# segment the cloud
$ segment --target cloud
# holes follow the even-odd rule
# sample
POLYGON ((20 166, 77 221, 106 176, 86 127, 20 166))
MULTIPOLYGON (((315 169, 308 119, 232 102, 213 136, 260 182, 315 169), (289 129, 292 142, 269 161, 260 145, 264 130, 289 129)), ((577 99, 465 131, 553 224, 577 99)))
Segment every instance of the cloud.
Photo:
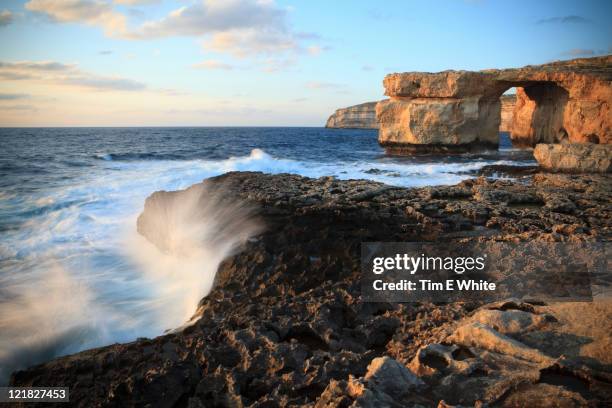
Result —
POLYGON ((28 71, 52 71, 56 72, 61 71, 67 71, 75 68, 75 65, 71 64, 66 64, 50 61, 28 61, 8 62, 4 62, 0 61, 0 69, 14 69, 28 71))
POLYGON ((240 58, 250 56, 279 54, 294 51, 300 50, 300 46, 293 36, 287 33, 275 30, 266 29, 258 30, 251 29, 249 30, 243 30, 223 32, 213 34, 209 40, 205 40, 203 44, 205 49, 216 52, 228 53, 240 58))
POLYGON ((546 18, 536 21, 536 24, 584 24, 593 22, 590 19, 583 17, 575 15, 567 15, 569 16, 556 17, 546 18))
POLYGON ((140 91, 148 89, 146 85, 137 81, 120 77, 104 76, 86 72, 81 70, 74 64, 66 64, 50 61, 30 61, 4 62, 0 61, 0 78, 7 80, 31 80, 44 81, 56 84, 82 87, 94 90, 105 91, 140 91))
POLYGON ((127 20, 124 14, 114 11, 110 3, 100 0, 30 0, 24 5, 27 10, 41 14, 58 23, 82 23, 88 25, 102 27, 107 35, 125 35, 127 28, 127 20))
POLYGON ((96 90, 132 91, 137 91, 144 90, 147 88, 145 84, 134 80, 117 77, 106 77, 90 75, 83 75, 64 79, 62 82, 66 84, 79 86, 96 90))
POLYGON ((0 111, 36 111, 37 109, 35 106, 22 104, 23 105, 0 105, 0 111))
MULTIPOLYGON (((315 45, 305 46, 303 42, 317 40, 319 36, 312 33, 295 32, 289 23, 287 9, 279 6, 272 0, 198 0, 174 10, 161 18, 145 22, 133 28, 128 28, 127 16, 113 8, 113 4, 144 4, 142 0, 116 0, 112 3, 105 0, 30 0, 25 4, 28 10, 45 15, 53 21, 61 23, 79 23, 103 28, 107 36, 135 40, 143 40, 181 36, 200 37, 202 46, 208 51, 230 54, 239 58, 267 58, 274 55, 284 59, 288 54, 307 53, 315 55, 328 48, 315 45)), ((285 64, 281 60, 271 65, 279 67, 285 64)))
POLYGON ((13 100, 27 99, 31 96, 30 95, 24 94, 14 94, 4 93, 0 93, 0 101, 13 100))
POLYGON ((98 52, 100 53, 98 54, 103 55, 109 55, 113 54, 113 51, 111 50, 103 50, 98 52))
POLYGON ((364 71, 373 71, 374 69, 374 67, 370 65, 366 65, 368 64, 364 65, 360 68, 364 71))
POLYGON ((148 5, 160 3, 161 0, 114 0, 114 4, 133 6, 144 5, 148 5))
POLYGON ((286 14, 285 10, 279 8, 271 1, 242 0, 204 0, 182 7, 171 12, 165 17, 159 20, 145 23, 134 33, 135 36, 144 37, 196 36, 233 30, 246 30, 256 28, 260 29, 271 28, 278 30, 284 30, 286 14))
POLYGON ((234 66, 222 62, 217 60, 206 60, 199 63, 193 65, 193 68, 199 69, 216 70, 230 70, 234 69, 234 66))
POLYGON ((0 27, 6 26, 13 22, 14 16, 12 12, 8 10, 4 10, 0 12, 0 27))
POLYGON ((59 73, 71 70, 75 67, 71 65, 48 61, 32 62, 34 61, 4 62, 0 61, 0 78, 7 80, 20 80, 33 79, 47 73, 59 73))

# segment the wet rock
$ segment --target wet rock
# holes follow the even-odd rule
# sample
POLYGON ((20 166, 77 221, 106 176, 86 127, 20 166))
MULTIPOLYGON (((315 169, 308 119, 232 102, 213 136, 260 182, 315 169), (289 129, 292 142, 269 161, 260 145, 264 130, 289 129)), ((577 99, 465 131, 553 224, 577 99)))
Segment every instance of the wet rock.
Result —
MULTIPOLYGON (((213 290, 201 300, 189 325, 156 338, 106 346, 64 357, 13 374, 11 384, 23 386, 69 386, 73 405, 82 407, 127 405, 138 406, 244 406, 261 407, 314 406, 431 407, 443 403, 453 406, 523 402, 515 391, 527 386, 541 391, 540 400, 564 401, 577 393, 592 406, 611 399, 607 391, 612 383, 609 350, 612 304, 598 302, 557 305, 513 299, 486 305, 474 302, 390 304, 362 302, 360 283, 360 243, 369 241, 506 242, 546 242, 550 239, 607 242, 611 236, 611 185, 609 175, 536 174, 520 183, 482 178, 467 180, 455 186, 404 189, 364 180, 311 179, 289 174, 275 175, 236 172, 209 179, 199 185, 202 191, 224 192, 219 203, 241 203, 241 208, 249 208, 248 219, 262 228, 219 265, 213 290), (571 212, 554 212, 548 205, 562 199, 572 202, 571 212), (578 387, 586 381, 587 394, 578 387)), ((164 213, 190 195, 189 190, 151 195, 138 222, 139 231, 158 247, 169 250, 163 217, 153 222, 151 209, 164 213)), ((594 277, 594 283, 603 287, 609 281, 604 275, 594 277)), ((195 202, 207 205, 205 194, 195 202)))

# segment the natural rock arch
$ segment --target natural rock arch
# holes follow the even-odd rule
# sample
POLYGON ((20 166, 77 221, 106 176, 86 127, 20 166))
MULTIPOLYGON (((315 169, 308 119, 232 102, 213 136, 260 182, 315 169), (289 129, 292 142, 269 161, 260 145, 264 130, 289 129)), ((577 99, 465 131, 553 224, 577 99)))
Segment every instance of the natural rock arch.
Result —
POLYGON ((497 113, 497 102, 503 93, 512 88, 516 88, 516 99, 510 129, 511 137, 513 145, 523 147, 531 147, 538 143, 556 143, 568 141, 569 136, 564 126, 564 117, 565 109, 569 99, 569 91, 563 87, 552 81, 518 81, 514 82, 500 81, 492 90, 493 96, 484 95, 480 102, 480 109, 494 116, 491 121, 501 115, 497 113), (484 104, 492 104, 488 110, 484 108, 484 104))
POLYGON ((561 142, 582 143, 586 142, 606 144, 612 142, 612 114, 609 109, 612 102, 612 56, 559 62, 538 66, 529 66, 518 69, 472 71, 446 71, 438 73, 411 72, 387 75, 384 80, 385 93, 391 99, 377 103, 377 118, 380 124, 379 143, 394 153, 406 153, 440 151, 463 151, 497 147, 499 142, 500 96, 510 87, 517 87, 517 99, 511 131, 513 142, 522 146, 534 146, 538 143, 557 143, 561 142))

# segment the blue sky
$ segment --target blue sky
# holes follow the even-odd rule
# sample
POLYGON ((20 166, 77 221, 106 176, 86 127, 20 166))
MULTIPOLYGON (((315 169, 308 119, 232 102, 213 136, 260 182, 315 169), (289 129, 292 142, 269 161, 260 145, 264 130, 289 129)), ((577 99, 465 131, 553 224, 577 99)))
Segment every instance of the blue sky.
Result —
POLYGON ((562 59, 607 54, 612 51, 612 1, 501 1, 485 0, 407 1, 151 0, 4 0, 0 6, 0 126, 242 125, 320 126, 335 108, 383 98, 382 78, 389 72, 513 67, 562 59))

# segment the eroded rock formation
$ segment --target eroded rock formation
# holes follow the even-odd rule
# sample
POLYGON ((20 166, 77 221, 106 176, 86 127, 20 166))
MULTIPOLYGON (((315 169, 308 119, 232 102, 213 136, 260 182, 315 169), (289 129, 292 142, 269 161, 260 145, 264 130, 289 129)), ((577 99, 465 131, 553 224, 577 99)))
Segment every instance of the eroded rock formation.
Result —
MULTIPOLYGON (((369 102, 344 108, 338 109, 328 118, 325 128, 357 128, 378 129, 379 125, 376 116, 376 104, 379 102, 369 102)), ((500 96, 501 108, 501 118, 499 130, 503 132, 510 132, 511 128, 516 100, 516 95, 510 94, 500 96)))
POLYGON ((325 127, 330 128, 353 128, 378 129, 378 123, 376 119, 376 104, 379 102, 368 102, 344 108, 337 109, 327 120, 325 127))
POLYGON ((541 167, 547 170, 559 172, 600 173, 604 173, 612 171, 612 145, 601 145, 587 143, 583 144, 537 144, 534 150, 534 156, 541 167))
MULTIPOLYGON (((609 175, 570 175, 536 174, 521 182, 477 178, 452 186, 404 189, 364 180, 340 181, 330 177, 311 179, 298 176, 235 172, 204 181, 202 191, 225 191, 232 202, 244 202, 266 228, 220 265, 213 291, 201 301, 191 325, 160 337, 107 346, 60 358, 13 374, 11 384, 21 386, 68 386, 72 406, 238 407, 337 406, 387 407, 484 406, 600 406, 612 399, 612 357, 609 334, 612 329, 611 301, 549 304, 512 301, 483 305, 474 302, 434 303, 363 303, 360 285, 360 243, 368 241, 484 241, 590 242, 610 240, 612 190, 609 175)), ((167 248, 155 207, 169 210, 191 196, 190 190, 152 194, 139 221, 139 231, 158 246, 167 248)), ((593 285, 609 286, 609 276, 594 276, 593 285)), ((202 196, 202 206, 211 198, 202 196)))
POLYGON ((500 123, 499 130, 503 132, 511 132, 512 128, 512 123, 514 111, 516 103, 516 94, 510 94, 508 95, 502 95, 500 98, 501 108, 500 123))
POLYGON ((553 143, 564 142, 581 143, 588 142, 606 144, 612 142, 612 113, 609 108, 612 103, 612 56, 558 62, 515 69, 472 71, 446 71, 438 73, 411 72, 387 75, 384 80, 385 93, 391 99, 378 103, 376 110, 380 125, 379 142, 393 152, 446 151, 463 151, 497 146, 501 107, 500 96, 511 87, 517 87, 517 99, 512 121, 511 135, 513 142, 519 145, 534 146, 538 143, 553 143))

